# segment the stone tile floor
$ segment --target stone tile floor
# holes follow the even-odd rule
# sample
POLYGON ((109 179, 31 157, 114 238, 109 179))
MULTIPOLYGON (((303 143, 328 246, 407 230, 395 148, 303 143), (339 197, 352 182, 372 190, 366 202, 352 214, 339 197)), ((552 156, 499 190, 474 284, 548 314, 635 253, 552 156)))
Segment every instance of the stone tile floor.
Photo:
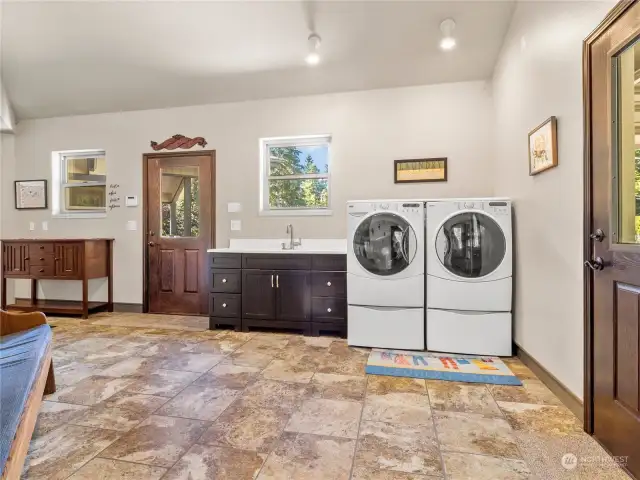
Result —
POLYGON ((206 330, 207 318, 128 314, 98 314, 87 320, 50 318, 54 331, 54 357, 58 391, 44 400, 24 472, 24 479, 137 479, 186 479, 396 480, 619 479, 628 478, 590 437, 582 432, 579 420, 516 358, 506 361, 524 383, 522 387, 469 384, 364 375, 368 349, 349 348, 344 340, 272 333, 245 333, 206 330), (579 458, 576 469, 563 469, 560 457, 571 452, 579 458))

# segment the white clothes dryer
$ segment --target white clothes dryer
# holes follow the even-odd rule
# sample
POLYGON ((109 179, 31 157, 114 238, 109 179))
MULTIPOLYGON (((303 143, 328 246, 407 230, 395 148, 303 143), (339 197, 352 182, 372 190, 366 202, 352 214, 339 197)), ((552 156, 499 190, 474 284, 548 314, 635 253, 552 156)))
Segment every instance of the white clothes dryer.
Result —
POLYGON ((424 299, 424 202, 407 200, 393 201, 376 200, 348 202, 347 288, 348 310, 348 344, 361 346, 402 349, 424 349, 425 344, 424 299))
POLYGON ((426 294, 427 316, 427 349, 435 351, 489 355, 512 355, 512 240, 511 201, 504 199, 457 199, 449 201, 428 202, 426 209, 427 281, 426 294))

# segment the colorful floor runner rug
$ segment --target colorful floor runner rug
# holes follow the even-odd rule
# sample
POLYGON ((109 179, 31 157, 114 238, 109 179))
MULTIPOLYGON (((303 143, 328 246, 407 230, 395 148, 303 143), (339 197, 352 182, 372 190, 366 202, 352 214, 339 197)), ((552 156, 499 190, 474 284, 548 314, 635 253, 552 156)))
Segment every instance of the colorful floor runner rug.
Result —
POLYGON ((394 350, 374 349, 370 355, 366 367, 366 374, 383 375, 475 383, 482 383, 508 385, 522 385, 521 381, 511 371, 499 357, 483 356, 438 354, 425 352, 415 352, 394 350))

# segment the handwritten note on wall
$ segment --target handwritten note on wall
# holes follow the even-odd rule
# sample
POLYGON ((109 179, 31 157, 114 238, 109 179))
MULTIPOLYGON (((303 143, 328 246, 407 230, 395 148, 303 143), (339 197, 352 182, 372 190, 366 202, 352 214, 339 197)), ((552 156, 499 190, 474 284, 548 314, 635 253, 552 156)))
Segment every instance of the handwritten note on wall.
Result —
POLYGON ((109 199, 109 210, 111 211, 116 208, 121 208, 121 198, 118 192, 120 185, 118 184, 109 184, 109 191, 108 195, 109 199))

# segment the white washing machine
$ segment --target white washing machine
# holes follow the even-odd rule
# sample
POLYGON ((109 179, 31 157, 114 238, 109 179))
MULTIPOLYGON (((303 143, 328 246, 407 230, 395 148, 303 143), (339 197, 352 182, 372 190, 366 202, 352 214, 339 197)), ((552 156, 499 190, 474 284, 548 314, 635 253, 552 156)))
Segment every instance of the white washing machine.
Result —
POLYGON ((426 203, 427 290, 426 295, 427 350, 471 354, 509 356, 512 352, 512 238, 511 201, 504 199, 457 199, 426 203))
POLYGON ((424 288, 424 201, 389 200, 351 202, 347 203, 348 231, 347 259, 348 331, 348 345, 400 349, 423 350, 425 345, 424 288))

